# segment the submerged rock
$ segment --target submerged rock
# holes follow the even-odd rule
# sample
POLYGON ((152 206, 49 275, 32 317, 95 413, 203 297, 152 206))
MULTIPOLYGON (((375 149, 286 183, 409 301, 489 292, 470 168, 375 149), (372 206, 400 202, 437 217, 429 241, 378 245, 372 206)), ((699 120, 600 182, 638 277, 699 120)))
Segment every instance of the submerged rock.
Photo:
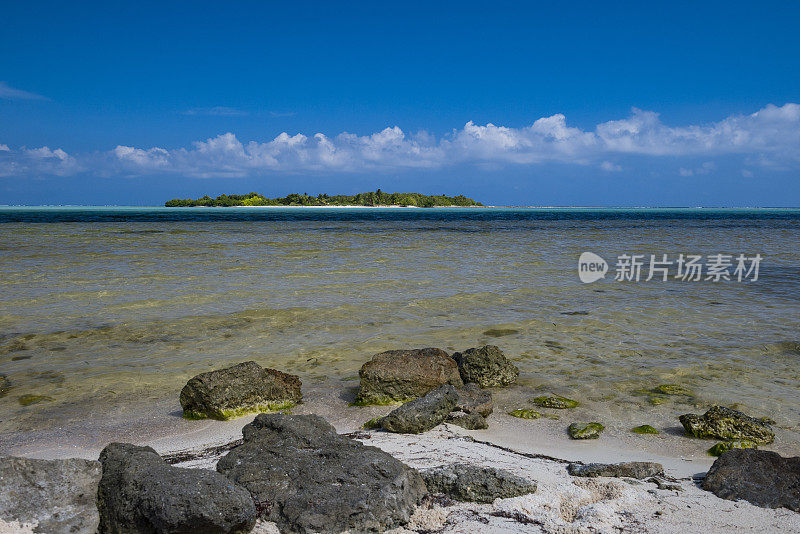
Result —
POLYGON ((457 388, 458 400, 455 410, 469 414, 476 413, 484 417, 488 417, 493 412, 493 402, 491 392, 482 389, 477 385, 473 383, 469 383, 460 388, 457 388))
POLYGON ((397 402, 403 402, 417 398, 442 385, 447 384, 458 387, 463 385, 455 360, 442 350, 435 348, 424 348, 409 350, 392 350, 377 354, 368 362, 363 365, 359 373, 361 383, 355 404, 391 404, 397 402))
POLYGON ((508 328, 498 328, 494 329, 490 329, 483 332, 483 335, 493 337, 501 337, 515 334, 519 333, 519 330, 508 328))
POLYGON ((397 433, 410 433, 415 434, 427 431, 442 423, 454 409, 458 400, 458 395, 454 387, 450 385, 444 385, 428 393, 424 396, 404 404, 395 409, 381 420, 381 427, 385 430, 397 433))
POLYGON ((660 463, 650 462, 624 462, 613 464, 594 463, 586 464, 578 464, 572 463, 568 465, 567 470, 570 475, 582 477, 624 477, 640 479, 664 475, 664 468, 660 463))
POLYGON ((499 498, 506 498, 515 497, 536 492, 537 484, 507 471, 493 468, 482 467, 468 464, 456 463, 422 471, 421 475, 431 493, 441 493, 460 501, 490 503, 499 498))
POLYGON ((503 387, 515 383, 519 374, 519 370, 503 353, 498 347, 490 345, 478 348, 471 348, 461 353, 454 353, 453 358, 457 363, 462 380, 466 383, 475 383, 482 387, 503 387))
POLYGON ((537 419, 543 416, 540 412, 531 409, 523 408, 515 409, 507 414, 518 418, 527 419, 537 419))
POLYGON ((531 401, 534 405, 545 408, 564 409, 571 409, 580 406, 578 402, 574 400, 559 396, 539 396, 531 399, 531 401))
POLYGON ((681 415, 679 419, 688 434, 695 437, 718 439, 729 441, 742 440, 749 440, 759 444, 768 444, 774 442, 774 434, 769 424, 761 420, 746 415, 741 412, 720 406, 712 406, 704 415, 688 414, 681 415))
POLYGON ((381 450, 337 434, 334 428, 321 417, 314 415, 261 414, 243 429, 244 443, 236 447, 219 461, 217 470, 249 490, 263 519, 276 522, 282 532, 341 532, 348 529, 353 532, 378 532, 401 526, 408 521, 415 507, 427 492, 423 480, 417 472, 381 450))
POLYGON ((188 469, 169 466, 152 448, 112 442, 100 454, 102 474, 97 495, 97 506, 100 516, 100 527, 98 531, 102 534, 149 533, 158 534, 200 532, 211 534, 238 533, 249 532, 255 524, 256 509, 248 492, 217 472, 201 469, 188 469))
POLYGON ((591 422, 589 423, 573 423, 568 426, 568 435, 573 439, 597 439, 605 428, 601 423, 595 422, 591 422))
POLYGON ((683 386, 674 384, 663 384, 654 388, 653 391, 654 393, 668 395, 676 395, 691 396, 693 393, 687 388, 683 386))
POLYGON ((22 406, 28 406, 41 403, 42 402, 49 402, 54 400, 52 397, 44 395, 26 394, 18 397, 18 403, 22 406))
POLYGON ((707 450, 710 456, 721 456, 723 453, 733 449, 744 449, 757 448, 757 444, 748 440, 741 440, 737 441, 730 441, 718 443, 707 450))
POLYGON ((650 425, 644 424, 646 425, 642 425, 632 428, 632 432, 639 434, 659 434, 659 431, 650 425))
POLYGON ((191 419, 208 418, 223 420, 233 419, 247 414, 280 410, 290 408, 302 400, 300 379, 296 376, 283 373, 276 370, 263 368, 255 362, 249 361, 231 367, 200 374, 190 379, 181 391, 180 398, 184 417, 191 419))
POLYGON ((452 412, 446 417, 445 422, 453 424, 469 430, 488 429, 488 422, 486 418, 477 413, 452 412))
POLYGON ((11 388, 11 384, 9 380, 5 374, 0 374, 0 398, 4 397, 8 392, 11 388))
POLYGON ((95 534, 99 523, 99 518, 95 502, 101 473, 101 462, 79 459, 45 460, 22 458, 8 456, 0 458, 0 519, 8 522, 15 521, 21 523, 38 524, 33 531, 51 534, 95 534))
POLYGON ((800 513, 800 457, 783 457, 774 452, 754 449, 735 449, 723 453, 713 464, 702 483, 702 488, 713 493, 719 497, 730 500, 742 499, 761 507, 770 508, 784 507, 800 513))

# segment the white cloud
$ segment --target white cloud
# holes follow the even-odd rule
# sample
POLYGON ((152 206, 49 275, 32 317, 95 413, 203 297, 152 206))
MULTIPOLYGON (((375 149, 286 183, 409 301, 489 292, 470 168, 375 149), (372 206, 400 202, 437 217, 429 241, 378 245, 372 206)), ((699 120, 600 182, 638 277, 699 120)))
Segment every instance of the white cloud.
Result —
POLYGON ((82 167, 78 160, 61 149, 53 150, 46 146, 33 149, 12 150, 6 145, 0 145, 0 177, 21 175, 28 176, 44 175, 69 176, 81 171, 82 167))
POLYGON ((800 169, 800 104, 786 104, 780 107, 769 105, 752 114, 731 116, 721 121, 703 125, 669 126, 661 122, 657 113, 635 109, 628 118, 601 123, 589 131, 568 125, 565 115, 558 114, 538 119, 531 125, 519 128, 469 123, 439 139, 426 132, 410 134, 395 126, 367 135, 341 133, 332 137, 322 133, 310 135, 282 133, 271 140, 242 142, 231 132, 175 149, 119 146, 107 152, 75 156, 47 148, 5 152, 0 162, 18 162, 16 169, 37 170, 34 161, 52 162, 40 168, 43 173, 53 169, 52 161, 61 161, 60 172, 83 170, 106 175, 176 174, 201 177, 233 177, 278 172, 391 172, 410 169, 432 169, 458 165, 534 165, 547 162, 597 166, 606 172, 621 171, 620 158, 668 160, 681 163, 679 173, 685 176, 708 175, 718 167, 714 159, 739 155, 749 167, 766 166, 776 169, 800 169))
POLYGON ((41 95, 11 87, 6 82, 0 81, 0 99, 17 100, 48 100, 48 98, 41 95))
POLYGON ((203 108, 195 108, 185 111, 183 114, 193 116, 199 115, 216 116, 244 116, 249 114, 245 111, 235 108, 223 106, 215 106, 217 107, 203 108))
POLYGON ((0 152, 6 151, 4 152, 10 151, 10 149, 7 145, 3 144, 0 143, 0 152))

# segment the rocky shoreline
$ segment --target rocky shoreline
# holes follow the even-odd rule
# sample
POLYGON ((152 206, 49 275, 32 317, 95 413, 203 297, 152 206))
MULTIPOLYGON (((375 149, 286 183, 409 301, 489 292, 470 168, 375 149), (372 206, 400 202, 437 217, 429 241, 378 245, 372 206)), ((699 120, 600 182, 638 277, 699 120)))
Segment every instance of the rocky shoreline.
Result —
MULTIPOLYGON (((242 428, 243 440, 160 455, 153 448, 121 443, 107 445, 97 460, 33 460, 8 456, 0 459, 0 532, 385 532, 478 532, 486 528, 514 532, 614 532, 620 530, 685 531, 687 527, 722 532, 730 515, 790 530, 800 526, 800 460, 757 449, 776 440, 768 419, 752 417, 727 407, 713 406, 703 414, 676 414, 688 437, 713 440, 711 450, 720 456, 708 473, 689 478, 656 462, 582 463, 504 446, 493 432, 493 392, 514 386, 520 372, 498 347, 489 345, 450 355, 439 349, 394 350, 376 355, 361 368, 359 389, 352 406, 385 406, 383 415, 363 421, 362 430, 342 435, 321 416, 288 414, 291 407, 303 408, 300 378, 249 362, 199 375, 188 382, 179 396, 185 418, 228 421, 250 413, 262 413, 242 428), (689 509, 693 505, 703 507, 677 516, 675 507, 689 509)), ((554 410, 569 414, 581 401, 547 394, 530 399, 529 404, 508 412, 523 425, 554 410)), ((602 443, 604 424, 599 421, 559 421, 572 440, 602 443)), ((664 384, 648 392, 652 396, 688 394, 678 385, 664 384)), ((630 433, 652 434, 645 424, 630 433)))

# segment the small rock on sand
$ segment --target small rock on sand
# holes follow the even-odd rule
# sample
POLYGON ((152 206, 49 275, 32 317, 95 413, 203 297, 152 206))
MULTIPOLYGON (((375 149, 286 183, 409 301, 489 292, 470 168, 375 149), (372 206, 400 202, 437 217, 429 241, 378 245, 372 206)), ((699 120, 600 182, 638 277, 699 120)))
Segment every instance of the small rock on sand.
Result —
POLYGON ((608 464, 598 463, 580 464, 572 463, 568 465, 567 470, 570 475, 582 477, 624 477, 640 479, 664 475, 664 468, 660 463, 650 462, 622 462, 624 463, 608 464))
POLYGON ((444 385, 415 400, 402 405, 391 412, 381 420, 381 427, 390 432, 415 434, 427 431, 442 423, 454 409, 458 400, 458 395, 455 388, 450 385, 444 385))
POLYGON ((456 500, 483 503, 490 503, 499 498, 515 497, 536 492, 537 487, 536 483, 523 478, 504 470, 460 463, 422 470, 421 474, 430 492, 435 493, 442 493, 456 500))

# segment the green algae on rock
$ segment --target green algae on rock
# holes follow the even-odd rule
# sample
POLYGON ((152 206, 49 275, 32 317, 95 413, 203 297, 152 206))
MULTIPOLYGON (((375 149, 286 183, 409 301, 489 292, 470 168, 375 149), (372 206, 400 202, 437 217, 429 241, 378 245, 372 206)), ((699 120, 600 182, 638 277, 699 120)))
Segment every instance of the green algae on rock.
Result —
POLYGON ((539 396, 530 400, 534 405, 545 408, 564 409, 572 409, 580 405, 577 401, 564 397, 555 395, 553 396, 539 396))
POLYGON ((375 417, 365 422, 362 426, 363 429, 368 430, 373 430, 381 428, 381 421, 384 417, 375 417))
POLYGON ((190 379, 181 391, 180 400, 183 410, 183 416, 188 419, 198 419, 209 418, 221 420, 228 420, 254 413, 276 412, 289 409, 302 401, 301 382, 297 376, 283 373, 273 369, 264 369, 255 362, 249 361, 227 368, 200 374, 190 379))
POLYGON ((644 424, 646 425, 641 425, 633 428, 631 431, 637 434, 659 434, 659 431, 650 425, 644 424))
POLYGON ((713 439, 719 439, 728 441, 749 440, 759 444, 768 444, 774 442, 774 433, 769 425, 763 421, 746 415, 744 413, 721 406, 714 405, 704 415, 690 414, 681 415, 679 419, 687 434, 698 438, 713 439))
POLYGON ((605 428, 601 423, 595 422, 591 422, 589 423, 572 423, 568 428, 568 434, 573 439, 597 439, 605 428))
POLYGON ((730 441, 718 443, 708 449, 708 454, 717 457, 730 450, 737 449, 744 449, 757 448, 757 444, 749 440, 740 440, 736 441, 730 441))
POLYGON ((27 394, 19 397, 18 400, 19 404, 23 406, 28 406, 44 402, 52 401, 55 400, 51 397, 44 395, 27 394))
POLYGON ((508 415, 519 418, 526 419, 537 419, 543 416, 541 413, 531 409, 521 408, 508 412, 508 415))

